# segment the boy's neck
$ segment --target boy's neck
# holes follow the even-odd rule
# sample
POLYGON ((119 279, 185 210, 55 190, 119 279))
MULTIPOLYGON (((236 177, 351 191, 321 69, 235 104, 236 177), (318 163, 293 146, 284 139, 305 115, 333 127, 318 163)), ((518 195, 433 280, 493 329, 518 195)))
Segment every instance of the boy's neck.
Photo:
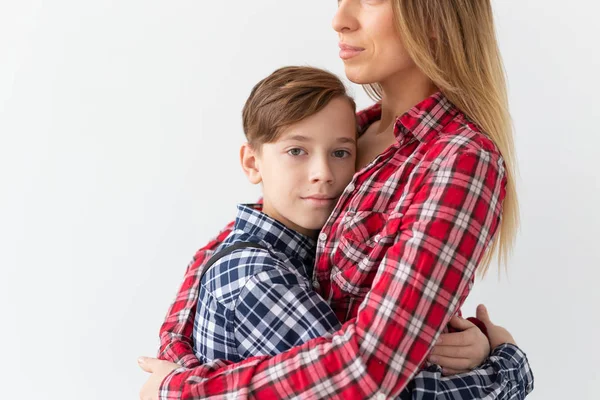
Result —
POLYGON ((282 216, 271 207, 269 205, 266 201, 263 205, 262 212, 271 218, 277 221, 287 227, 287 228, 313 239, 317 239, 320 230, 312 230, 304 228, 295 224, 282 216))

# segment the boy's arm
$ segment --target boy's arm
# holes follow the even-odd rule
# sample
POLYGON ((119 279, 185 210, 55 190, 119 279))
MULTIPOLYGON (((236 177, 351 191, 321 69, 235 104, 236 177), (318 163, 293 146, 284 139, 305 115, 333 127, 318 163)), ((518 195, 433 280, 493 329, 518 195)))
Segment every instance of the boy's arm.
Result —
POLYGON ((242 358, 246 358, 259 355, 275 355, 315 338, 338 331, 341 325, 328 303, 312 289, 310 282, 289 271, 277 266, 278 261, 266 259, 274 264, 272 269, 265 270, 250 278, 240 292, 234 309, 235 315, 234 330, 239 353, 242 358))
POLYGON ((505 343, 495 348, 490 356, 483 365, 467 373, 444 377, 441 368, 433 366, 417 374, 413 380, 401 395, 400 399, 414 399, 427 400, 442 399, 449 400, 453 399, 480 398, 506 400, 523 400, 534 388, 534 379, 526 355, 520 348, 513 344, 505 343))
POLYGON ((174 301, 171 305, 160 329, 160 346, 157 358, 173 362, 187 368, 192 368, 201 365, 194 353, 192 337, 194 318, 198 297, 199 280, 197 275, 200 271, 200 266, 210 258, 214 251, 230 233, 234 222, 230 222, 218 235, 196 253, 192 261, 188 266, 183 282, 174 301))

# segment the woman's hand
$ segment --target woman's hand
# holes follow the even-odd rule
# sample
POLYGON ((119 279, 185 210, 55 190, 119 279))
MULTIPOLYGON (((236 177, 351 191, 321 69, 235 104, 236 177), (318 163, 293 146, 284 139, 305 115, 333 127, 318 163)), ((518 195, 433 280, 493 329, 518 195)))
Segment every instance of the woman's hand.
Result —
POLYGON ((487 310, 485 306, 481 304, 477 308, 477 318, 485 324, 488 334, 491 349, 493 350, 500 345, 506 343, 512 344, 516 346, 516 343, 512 335, 504 328, 500 326, 494 325, 491 321, 487 310))
POLYGON ((490 352, 490 344, 488 339, 478 327, 469 321, 460 317, 455 316, 450 321, 450 325, 460 331, 451 333, 442 334, 431 352, 428 360, 433 363, 441 366, 443 370, 443 375, 452 375, 466 372, 480 365, 488 356, 490 352))
POLYGON ((515 341, 511 334, 504 328, 493 324, 490 319, 485 305, 478 305, 476 315, 479 320, 485 324, 489 339, 472 323, 465 319, 458 317, 453 317, 449 324, 454 328, 460 330, 460 332, 442 334, 430 354, 429 361, 441 366, 443 370, 443 375, 452 375, 466 372, 482 364, 488 356, 491 350, 504 343, 509 343, 516 345, 515 341))
POLYGON ((140 400, 158 400, 160 386, 165 377, 171 373, 174 370, 180 367, 180 365, 166 361, 148 357, 139 357, 138 362, 139 366, 145 371, 151 373, 151 376, 145 384, 140 392, 140 400))

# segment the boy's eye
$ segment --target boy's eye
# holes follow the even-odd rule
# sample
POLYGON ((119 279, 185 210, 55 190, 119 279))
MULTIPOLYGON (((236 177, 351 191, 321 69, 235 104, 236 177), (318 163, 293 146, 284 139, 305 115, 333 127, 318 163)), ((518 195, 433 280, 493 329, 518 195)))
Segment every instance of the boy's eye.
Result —
POLYGON ((293 148, 293 149, 288 150, 288 154, 292 156, 299 156, 303 154, 305 152, 301 149, 297 148, 293 148))
POLYGON ((350 155, 350 153, 346 150, 337 150, 333 152, 334 157, 339 158, 344 158, 350 155))

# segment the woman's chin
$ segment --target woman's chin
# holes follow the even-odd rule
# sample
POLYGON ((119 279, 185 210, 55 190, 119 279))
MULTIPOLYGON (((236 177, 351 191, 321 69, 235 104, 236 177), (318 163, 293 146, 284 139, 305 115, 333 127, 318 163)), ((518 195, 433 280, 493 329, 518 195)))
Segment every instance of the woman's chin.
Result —
POLYGON ((345 64, 345 72, 346 78, 350 81, 355 84, 362 85, 371 84, 376 82, 369 74, 365 73, 364 68, 360 68, 359 66, 354 66, 345 64))

